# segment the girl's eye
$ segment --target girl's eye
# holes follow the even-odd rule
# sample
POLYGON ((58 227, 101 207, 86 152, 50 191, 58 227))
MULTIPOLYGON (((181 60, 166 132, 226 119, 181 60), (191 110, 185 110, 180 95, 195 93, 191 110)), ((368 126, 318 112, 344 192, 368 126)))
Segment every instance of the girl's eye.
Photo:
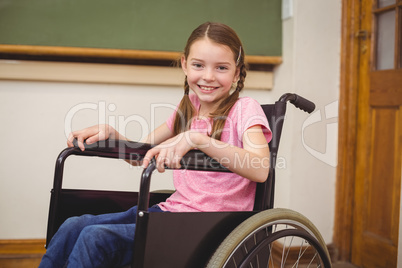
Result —
POLYGON ((224 71, 229 69, 225 66, 219 66, 218 69, 220 71, 224 71))
POLYGON ((192 63, 193 67, 198 68, 202 68, 202 64, 198 63, 193 63, 193 65, 192 63))

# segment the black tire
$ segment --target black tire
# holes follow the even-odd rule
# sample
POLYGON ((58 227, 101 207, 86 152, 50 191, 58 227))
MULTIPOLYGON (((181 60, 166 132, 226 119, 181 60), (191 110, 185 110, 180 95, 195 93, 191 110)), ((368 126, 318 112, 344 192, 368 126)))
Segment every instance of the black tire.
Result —
POLYGON ((331 267, 331 263, 327 248, 323 239, 316 227, 305 217, 299 213, 288 209, 270 209, 259 213, 246 220, 230 233, 228 237, 223 241, 209 261, 206 268, 259 267, 296 267, 304 265, 310 265, 306 267, 331 267))

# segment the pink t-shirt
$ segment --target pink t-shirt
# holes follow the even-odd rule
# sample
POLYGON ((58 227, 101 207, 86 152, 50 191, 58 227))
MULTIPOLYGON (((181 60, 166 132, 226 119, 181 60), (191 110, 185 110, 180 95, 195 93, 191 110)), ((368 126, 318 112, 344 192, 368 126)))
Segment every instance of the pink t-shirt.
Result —
MULTIPOLYGON (((256 183, 249 180, 234 173, 184 170, 173 170, 173 177, 176 192, 164 202, 160 203, 159 206, 162 210, 174 212, 222 211, 249 211, 253 209, 255 196, 256 183)), ((246 97, 241 97, 235 104, 231 110, 226 121, 221 138, 221 141, 243 148, 243 133, 249 128, 260 124, 268 143, 272 136, 267 119, 259 103, 253 99, 246 97)), ((196 130, 207 135, 211 132, 212 121, 206 118, 200 119, 195 117, 191 125, 191 130, 196 130)), ((193 94, 189 97, 197 112, 200 106, 199 100, 197 96, 193 94)), ((171 130, 173 129, 173 123, 176 112, 170 116, 166 123, 171 130)), ((239 158, 239 165, 243 164, 239 158)))

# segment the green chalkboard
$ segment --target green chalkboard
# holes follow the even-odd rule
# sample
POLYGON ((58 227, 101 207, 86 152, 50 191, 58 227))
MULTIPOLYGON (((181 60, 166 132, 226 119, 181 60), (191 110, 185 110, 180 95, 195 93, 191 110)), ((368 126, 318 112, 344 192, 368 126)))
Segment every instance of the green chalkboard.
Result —
POLYGON ((236 30, 243 42, 247 54, 251 55, 272 56, 281 56, 281 0, 111 0, 0 0, 0 44, 44 46, 59 46, 93 48, 109 48, 166 51, 182 51, 186 41, 192 30, 200 24, 206 21, 217 21, 227 24, 236 30))

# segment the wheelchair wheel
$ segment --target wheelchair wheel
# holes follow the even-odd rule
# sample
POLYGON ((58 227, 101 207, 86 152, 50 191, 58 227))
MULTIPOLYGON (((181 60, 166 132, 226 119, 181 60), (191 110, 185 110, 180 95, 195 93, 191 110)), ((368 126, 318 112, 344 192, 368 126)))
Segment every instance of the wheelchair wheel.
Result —
POLYGON ((246 220, 230 233, 228 237, 223 241, 209 261, 207 268, 217 268, 223 267, 227 268, 254 267, 331 267, 330 259, 327 248, 323 239, 315 226, 304 216, 294 211, 286 209, 270 209, 259 213, 246 220))

